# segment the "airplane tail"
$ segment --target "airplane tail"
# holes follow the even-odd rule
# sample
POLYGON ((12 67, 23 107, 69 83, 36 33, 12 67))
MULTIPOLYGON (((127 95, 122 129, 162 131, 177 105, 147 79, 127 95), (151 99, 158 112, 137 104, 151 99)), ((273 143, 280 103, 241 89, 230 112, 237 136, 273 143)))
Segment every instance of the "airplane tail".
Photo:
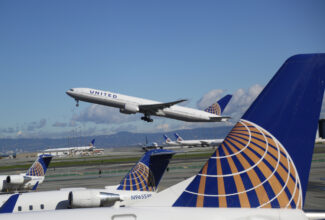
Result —
POLYGON ((151 150, 145 153, 139 161, 134 166, 127 175, 123 178, 121 182, 117 189, 119 190, 140 191, 156 191, 160 181, 168 165, 171 158, 175 153, 174 151, 161 149, 154 149, 156 150, 151 150))
POLYGON ((37 159, 28 170, 26 174, 28 176, 45 176, 45 174, 52 158, 52 155, 48 154, 42 154, 44 155, 40 155, 37 159))
POLYGON ((8 198, 8 200, 0 207, 0 211, 1 215, 3 213, 12 213, 16 204, 17 201, 19 197, 19 194, 17 193, 12 195, 8 198))
POLYGON ((92 139, 92 142, 91 140, 90 146, 94 146, 95 140, 96 139, 92 139))
POLYGON ((228 95, 225 96, 215 103, 210 106, 203 111, 207 112, 217 115, 221 115, 229 102, 233 96, 228 94, 228 95))
POLYGON ((168 136, 164 134, 163 136, 165 140, 165 143, 169 143, 173 141, 168 137, 168 136))
POLYGON ((174 134, 177 142, 185 140, 177 133, 174 134))
POLYGON ((274 208, 295 208, 302 209, 306 192, 313 151, 317 125, 320 113, 324 91, 325 81, 325 54, 295 55, 286 61, 246 112, 242 118, 234 127, 222 143, 191 182, 175 201, 173 206, 184 207, 209 207, 274 208))

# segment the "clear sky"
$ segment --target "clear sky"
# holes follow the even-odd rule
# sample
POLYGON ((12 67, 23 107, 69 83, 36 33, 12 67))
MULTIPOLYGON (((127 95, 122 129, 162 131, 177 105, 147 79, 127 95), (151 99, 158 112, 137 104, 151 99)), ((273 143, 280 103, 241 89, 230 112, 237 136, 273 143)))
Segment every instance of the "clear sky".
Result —
POLYGON ((75 87, 91 87, 161 101, 173 101, 180 98, 189 98, 188 107, 202 108, 208 104, 202 102, 207 96, 209 101, 215 100, 228 93, 235 93, 237 102, 229 106, 228 115, 241 114, 243 110, 274 74, 287 57, 299 53, 325 52, 325 1, 174 1, 130 1, 58 0, 54 1, 34 0, 28 1, 2 0, 0 4, 0 123, 0 137, 64 137, 74 130, 79 130, 83 135, 108 134, 118 131, 167 131, 179 128, 190 128, 198 125, 174 121, 170 119, 160 119, 149 125, 139 119, 141 115, 129 117, 107 107, 99 107, 83 102, 77 109, 73 100, 64 93, 67 89, 75 87), (241 112, 237 108, 240 102, 241 112), (211 94, 218 96, 211 98, 211 94))

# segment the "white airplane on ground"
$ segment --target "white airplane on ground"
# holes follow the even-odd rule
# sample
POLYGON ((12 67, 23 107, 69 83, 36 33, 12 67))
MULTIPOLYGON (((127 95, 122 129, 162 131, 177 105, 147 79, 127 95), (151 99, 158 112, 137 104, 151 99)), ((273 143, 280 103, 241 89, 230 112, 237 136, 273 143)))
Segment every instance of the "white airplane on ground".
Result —
POLYGON ((180 100, 172 102, 165 103, 134 97, 124 95, 111 92, 87 88, 73 88, 65 92, 70 96, 75 99, 77 103, 76 106, 79 106, 79 100, 87 102, 119 108, 121 113, 128 114, 143 113, 144 115, 141 119, 148 122, 152 122, 153 120, 150 116, 152 115, 176 119, 179 120, 191 122, 215 122, 226 121, 230 118, 226 116, 221 116, 222 113, 232 96, 233 95, 227 95, 221 99, 216 103, 204 110, 205 111, 201 110, 175 105, 186 100, 180 100))
POLYGON ((74 155, 80 155, 94 153, 95 150, 104 150, 102 149, 98 149, 94 146, 95 142, 95 139, 92 139, 92 140, 89 145, 90 146, 79 146, 73 147, 57 148, 53 148, 47 149, 42 152, 38 153, 38 155, 49 154, 50 154, 53 156, 62 157, 74 155))
POLYGON ((157 191, 161 179, 168 165, 170 160, 175 153, 174 151, 157 149, 146 152, 139 161, 133 167, 130 171, 121 181, 119 185, 113 186, 107 186, 103 189, 69 188, 65 188, 60 190, 26 193, 15 195, 0 195, 0 213, 43 211, 63 209, 74 208, 78 208, 107 207, 112 206, 117 202, 119 206, 123 206, 152 197, 157 191), (8 200, 8 197, 15 198, 15 200, 8 200))
POLYGON ((175 133, 176 141, 177 142, 168 141, 171 140, 166 136, 164 136, 165 140, 166 140, 166 144, 170 144, 177 143, 178 145, 185 146, 194 146, 199 147, 216 146, 220 145, 223 141, 225 139, 204 139, 188 140, 184 140, 179 134, 175 133), (167 139, 165 138, 167 137, 167 139))
POLYGON ((12 192, 22 190, 35 190, 39 184, 43 182, 45 178, 45 174, 48 167, 53 156, 49 155, 40 155, 32 165, 27 171, 26 173, 22 173, 17 175, 1 175, 0 178, 0 186, 1 192, 12 192))
POLYGON ((142 150, 144 150, 146 152, 153 149, 163 149, 163 147, 160 147, 157 142, 148 142, 148 139, 146 135, 146 142, 144 146, 143 145, 142 150))
POLYGON ((325 88, 325 54, 305 54, 291 57, 282 66, 239 121, 208 160, 197 175, 165 190, 145 201, 136 203, 129 207, 121 208, 103 208, 67 210, 47 212, 5 215, 1 216, 7 220, 35 220, 52 219, 69 220, 77 217, 80 220, 95 218, 96 220, 111 219, 163 220, 168 219, 174 220, 179 219, 193 220, 198 219, 226 219, 230 220, 247 219, 291 219, 296 220, 312 218, 325 218, 325 213, 305 213, 302 209, 304 204, 312 158, 315 136, 325 88))

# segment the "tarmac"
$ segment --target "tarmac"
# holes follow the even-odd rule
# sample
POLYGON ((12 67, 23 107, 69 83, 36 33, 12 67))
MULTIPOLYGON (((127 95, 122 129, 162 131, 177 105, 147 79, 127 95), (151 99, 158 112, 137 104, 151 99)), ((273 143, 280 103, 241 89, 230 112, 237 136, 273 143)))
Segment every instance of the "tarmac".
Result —
MULTIPOLYGON (((104 188, 105 186, 118 185, 123 177, 127 174, 134 164, 134 162, 122 162, 124 163, 105 164, 86 166, 78 166, 59 168, 49 168, 46 174, 45 181, 38 187, 37 191, 57 190, 61 188, 76 188, 80 187, 91 188, 104 188), (101 170, 101 174, 99 174, 99 170, 101 170)), ((304 207, 305 210, 321 210, 325 211, 325 145, 317 145, 317 153, 314 153, 312 163, 308 186, 304 207)), ((169 169, 164 175, 159 186, 160 191, 180 182, 185 179, 197 174, 207 160, 207 157, 201 158, 185 158, 179 159, 172 159, 169 165, 169 169)), ((125 149, 119 151, 115 150, 106 150, 105 154, 109 154, 111 158, 132 157, 136 156, 140 157, 143 153, 138 149, 125 149)), ((14 160, 0 160, 0 166, 20 163, 33 162, 35 158, 21 158, 14 160)), ((0 175, 5 174, 16 174, 22 172, 26 172, 26 170, 16 170, 14 171, 4 171, 0 172, 0 175)), ((201 152, 213 153, 213 149, 201 149, 201 152)), ((72 158, 71 160, 81 160, 85 158, 72 158)), ((187 155, 191 154, 196 152, 189 152, 184 154, 187 155)))

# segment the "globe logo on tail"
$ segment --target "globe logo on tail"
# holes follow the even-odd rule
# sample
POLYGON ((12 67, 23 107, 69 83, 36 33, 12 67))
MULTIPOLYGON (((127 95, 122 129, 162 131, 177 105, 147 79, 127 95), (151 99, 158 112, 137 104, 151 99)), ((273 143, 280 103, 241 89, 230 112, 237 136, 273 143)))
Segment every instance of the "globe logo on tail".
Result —
POLYGON ((44 176, 44 171, 43 167, 40 162, 36 161, 35 161, 32 166, 27 172, 26 175, 33 176, 44 176))
POLYGON ((154 177, 148 166, 141 162, 139 162, 127 175, 122 182, 118 188, 118 189, 123 190, 127 190, 150 191, 154 191, 156 190, 154 177))
POLYGON ((254 208, 302 208, 302 191, 299 177, 294 164, 290 156, 286 150, 278 140, 268 132, 259 126, 251 122, 244 120, 240 120, 228 135, 224 141, 207 162, 202 169, 174 204, 174 206, 213 207, 231 207, 254 208))
POLYGON ((221 109, 219 104, 217 103, 214 104, 209 107, 205 109, 205 111, 216 115, 221 115, 221 109))

